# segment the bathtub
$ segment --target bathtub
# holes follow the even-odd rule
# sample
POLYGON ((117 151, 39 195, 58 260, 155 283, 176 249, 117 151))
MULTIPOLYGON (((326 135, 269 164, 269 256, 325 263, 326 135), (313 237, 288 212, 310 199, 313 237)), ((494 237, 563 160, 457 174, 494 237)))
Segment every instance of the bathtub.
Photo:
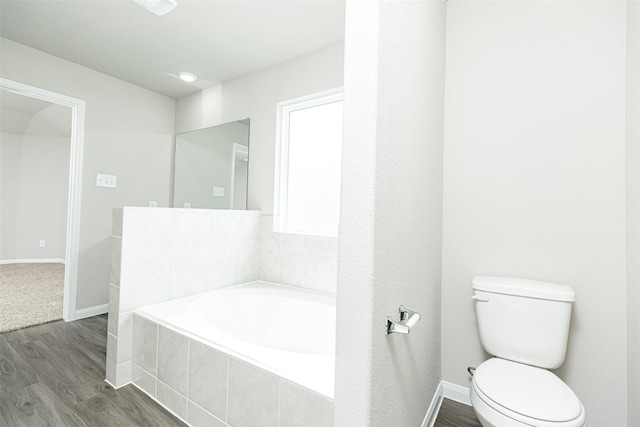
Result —
POLYGON ((212 291, 137 309, 135 314, 213 348, 291 381, 329 398, 333 399, 335 359, 335 296, 261 281, 244 284, 212 291))

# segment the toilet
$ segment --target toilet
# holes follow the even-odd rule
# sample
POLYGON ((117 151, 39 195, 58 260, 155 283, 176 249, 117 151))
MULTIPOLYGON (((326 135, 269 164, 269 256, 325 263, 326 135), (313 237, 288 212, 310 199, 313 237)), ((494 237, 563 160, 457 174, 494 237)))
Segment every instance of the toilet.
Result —
POLYGON ((572 305, 575 300, 574 290, 567 285, 517 278, 489 276, 475 276, 472 281, 473 296, 480 338, 483 348, 494 357, 480 364, 473 373, 470 392, 472 407, 483 427, 587 427, 585 409, 575 393, 558 377, 547 369, 557 369, 565 359, 572 305))

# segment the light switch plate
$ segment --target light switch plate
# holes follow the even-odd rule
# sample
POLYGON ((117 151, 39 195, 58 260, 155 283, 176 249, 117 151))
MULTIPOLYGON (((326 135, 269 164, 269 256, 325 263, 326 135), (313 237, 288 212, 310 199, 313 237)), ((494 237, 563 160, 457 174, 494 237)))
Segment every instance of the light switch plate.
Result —
POLYGON ((224 197, 224 187, 220 187, 214 186, 213 189, 213 196, 216 197, 224 197))
POLYGON ((116 184, 117 178, 115 175, 111 175, 103 174, 98 173, 96 177, 96 187, 116 188, 116 184))

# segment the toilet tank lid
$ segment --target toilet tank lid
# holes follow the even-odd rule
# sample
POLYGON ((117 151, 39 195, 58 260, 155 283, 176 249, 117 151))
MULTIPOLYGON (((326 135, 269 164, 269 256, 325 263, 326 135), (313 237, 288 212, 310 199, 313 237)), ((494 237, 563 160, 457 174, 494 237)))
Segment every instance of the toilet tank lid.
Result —
POLYGON ((526 279, 509 277, 489 276, 475 276, 472 280, 472 289, 480 291, 519 296, 557 301, 562 301, 571 302, 575 301, 575 292, 571 286, 567 285, 548 282, 526 279))

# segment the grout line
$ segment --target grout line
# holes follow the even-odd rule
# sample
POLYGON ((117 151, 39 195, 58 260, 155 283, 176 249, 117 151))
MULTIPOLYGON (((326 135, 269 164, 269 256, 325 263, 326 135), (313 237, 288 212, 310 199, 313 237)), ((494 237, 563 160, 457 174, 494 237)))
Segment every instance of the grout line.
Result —
POLYGON ((224 421, 228 426, 229 412, 229 400, 230 378, 230 357, 227 353, 226 357, 227 361, 226 380, 226 400, 225 417, 224 421))
POLYGON ((187 370, 186 374, 187 378, 186 384, 187 382, 186 389, 186 401, 185 420, 189 420, 189 406, 190 399, 189 395, 190 385, 190 356, 192 339, 188 338, 187 353, 187 370))

